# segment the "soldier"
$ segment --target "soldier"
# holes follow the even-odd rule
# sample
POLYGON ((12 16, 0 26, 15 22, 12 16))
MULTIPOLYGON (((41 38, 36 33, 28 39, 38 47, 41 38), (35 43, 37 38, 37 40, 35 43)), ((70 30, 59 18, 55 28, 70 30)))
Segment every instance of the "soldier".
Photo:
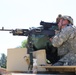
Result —
POLYGON ((56 31, 56 35, 52 38, 50 38, 50 42, 51 41, 53 46, 56 47, 58 47, 58 55, 61 57, 59 61, 52 65, 56 66, 69 65, 76 65, 76 27, 74 26, 73 25, 73 19, 69 16, 62 16, 58 24, 59 30, 61 31, 56 31))
POLYGON ((60 19, 62 16, 60 13, 56 19, 56 23, 59 23, 60 19))

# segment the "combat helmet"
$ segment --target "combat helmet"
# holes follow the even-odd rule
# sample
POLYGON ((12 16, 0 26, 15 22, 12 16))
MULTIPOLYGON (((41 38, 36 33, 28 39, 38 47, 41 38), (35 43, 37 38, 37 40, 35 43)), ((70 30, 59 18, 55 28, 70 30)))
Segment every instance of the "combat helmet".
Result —
POLYGON ((70 23, 71 24, 73 25, 73 20, 71 16, 62 16, 63 19, 67 19, 70 23))

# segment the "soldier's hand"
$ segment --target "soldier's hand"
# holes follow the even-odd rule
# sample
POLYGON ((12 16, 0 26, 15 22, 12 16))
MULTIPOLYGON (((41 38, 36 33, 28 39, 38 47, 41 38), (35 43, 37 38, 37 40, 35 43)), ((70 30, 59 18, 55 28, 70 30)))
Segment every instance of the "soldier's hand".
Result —
POLYGON ((60 31, 59 30, 55 30, 55 34, 58 34, 60 31))
POLYGON ((51 42, 53 38, 50 38, 50 40, 51 42))

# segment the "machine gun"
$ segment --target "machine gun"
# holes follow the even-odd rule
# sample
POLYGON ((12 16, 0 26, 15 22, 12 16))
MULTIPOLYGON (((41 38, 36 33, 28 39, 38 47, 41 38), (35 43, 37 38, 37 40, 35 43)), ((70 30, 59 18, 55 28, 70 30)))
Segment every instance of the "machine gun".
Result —
POLYGON ((55 34, 55 30, 54 32, 55 28, 54 30, 53 27, 57 27, 57 24, 51 23, 48 24, 48 23, 41 21, 40 24, 41 25, 43 26, 35 28, 25 29, 4 29, 4 28, 3 26, 1 30, 0 28, 0 31, 8 31, 14 35, 15 37, 15 35, 22 36, 28 36, 28 40, 27 47, 28 53, 30 56, 30 64, 28 69, 31 71, 33 66, 33 55, 34 47, 33 49, 34 44, 32 38, 31 39, 32 35, 38 36, 36 35, 44 35, 50 37, 54 36, 55 34))

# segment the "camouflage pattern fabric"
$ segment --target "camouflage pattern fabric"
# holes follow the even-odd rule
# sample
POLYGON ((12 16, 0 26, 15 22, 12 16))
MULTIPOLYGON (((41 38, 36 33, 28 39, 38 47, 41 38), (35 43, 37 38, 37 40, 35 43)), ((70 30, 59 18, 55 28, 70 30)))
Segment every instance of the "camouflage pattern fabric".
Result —
POLYGON ((53 66, 69 66, 67 65, 72 66, 70 65, 75 66, 76 66, 76 54, 72 52, 70 52, 68 53, 60 59, 57 63, 53 64, 53 66))
POLYGON ((70 25, 68 26, 67 26, 64 28, 57 34, 53 37, 52 44, 54 47, 58 47, 58 55, 62 57, 59 61, 64 62, 68 62, 69 65, 76 65, 76 27, 71 25, 70 25))
POLYGON ((72 52, 70 52, 68 53, 58 61, 64 62, 63 66, 64 64, 64 66, 67 65, 76 65, 76 54, 72 52), (66 65, 66 63, 67 63, 67 64, 66 65))

